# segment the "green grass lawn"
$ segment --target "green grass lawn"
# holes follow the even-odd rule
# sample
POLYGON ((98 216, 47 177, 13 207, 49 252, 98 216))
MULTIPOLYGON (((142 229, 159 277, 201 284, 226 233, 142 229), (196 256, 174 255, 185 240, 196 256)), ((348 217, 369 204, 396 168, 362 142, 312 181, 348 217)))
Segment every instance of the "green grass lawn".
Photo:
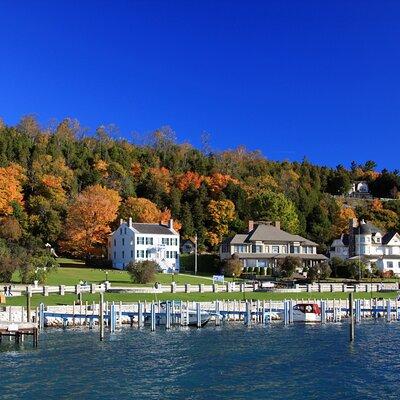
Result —
MULTIPOLYGON (((324 293, 277 293, 264 292, 228 293, 181 293, 145 294, 111 293, 105 293, 105 301, 126 302, 169 300, 195 301, 234 300, 242 300, 246 299, 261 300, 308 299, 312 300, 317 299, 348 299, 348 293, 341 292, 333 293, 328 292, 324 293)), ((71 304, 77 300, 77 296, 73 294, 69 294, 62 296, 53 294, 47 297, 40 295, 34 295, 31 300, 32 307, 36 307, 41 303, 48 305, 71 304)), ((354 294, 354 298, 364 299, 375 298, 393 299, 397 297, 397 292, 373 293, 363 293, 358 292, 354 294)), ((7 298, 7 305, 26 305, 26 298, 22 296, 7 298)), ((88 302, 99 301, 99 294, 83 294, 83 300, 88 302)))
MULTIPOLYGON (((129 275, 126 271, 122 271, 110 269, 103 270, 98 268, 93 268, 87 267, 83 261, 63 258, 59 258, 60 268, 49 275, 46 284, 51 286, 56 285, 74 285, 79 284, 80 281, 86 281, 90 283, 100 283, 106 280, 106 273, 112 286, 126 286, 133 285, 129 275)), ((209 278, 205 277, 180 274, 176 275, 159 273, 155 277, 154 281, 148 284, 147 286, 152 286, 156 282, 163 284, 170 284, 173 280, 178 284, 183 284, 187 283, 192 284, 211 284, 212 282, 209 278)), ((13 283, 20 283, 20 278, 18 272, 14 274, 12 279, 13 283)))

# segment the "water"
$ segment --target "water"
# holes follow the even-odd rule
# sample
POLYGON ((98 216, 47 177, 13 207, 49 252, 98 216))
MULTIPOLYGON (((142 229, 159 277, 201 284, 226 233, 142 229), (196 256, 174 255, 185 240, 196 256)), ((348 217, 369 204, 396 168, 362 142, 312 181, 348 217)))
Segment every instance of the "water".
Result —
POLYGON ((226 324, 221 327, 210 326, 202 329, 173 330, 169 331, 160 328, 155 332, 126 328, 102 342, 98 341, 98 332, 78 329, 59 330, 49 329, 40 335, 39 349, 32 349, 28 339, 22 349, 17 349, 12 342, 5 341, 0 347, 0 399, 38 399, 42 397, 66 399, 120 399, 336 399, 400 399, 399 375, 400 369, 399 345, 400 339, 400 323, 370 322, 357 325, 355 345, 348 344, 348 324, 305 325, 297 324, 285 327, 281 324, 246 328, 240 324, 226 324))

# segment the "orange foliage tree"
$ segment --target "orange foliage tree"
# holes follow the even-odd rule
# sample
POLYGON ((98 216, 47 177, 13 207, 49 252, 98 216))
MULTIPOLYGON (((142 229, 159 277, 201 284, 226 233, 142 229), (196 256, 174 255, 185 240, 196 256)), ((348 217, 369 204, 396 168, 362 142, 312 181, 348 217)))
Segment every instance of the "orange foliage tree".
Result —
POLYGON ((238 183, 238 181, 230 176, 231 175, 226 175, 219 173, 213 173, 213 174, 204 178, 205 183, 209 186, 210 190, 215 193, 219 193, 227 186, 229 182, 236 183, 238 183))
POLYGON ((67 199, 66 193, 62 186, 62 178, 52 175, 46 174, 42 176, 41 181, 44 191, 47 196, 46 197, 51 199, 54 204, 58 205, 63 205, 66 203, 67 199))
POLYGON ((339 212, 334 225, 332 227, 332 232, 335 237, 337 237, 347 232, 348 231, 349 221, 351 219, 357 218, 355 211, 352 208, 348 207, 343 207, 343 205, 339 212))
POLYGON ((22 167, 16 164, 12 164, 7 167, 0 168, 0 215, 9 215, 13 212, 12 203, 15 202, 21 205, 23 204, 22 184, 25 178, 22 167))
POLYGON ((170 172, 167 168, 163 167, 159 168, 150 168, 149 171, 152 177, 157 184, 163 192, 168 193, 170 192, 172 179, 170 173, 170 172))
POLYGON ((188 171, 182 174, 181 174, 176 177, 176 181, 177 187, 182 191, 187 190, 192 184, 195 189, 199 189, 203 180, 204 180, 204 177, 198 174, 197 172, 188 171))
POLYGON ((121 199, 117 191, 105 188, 99 185, 94 185, 86 188, 78 195, 74 203, 69 207, 66 222, 65 238, 61 244, 63 250, 80 257, 86 257, 89 255, 98 255, 102 253, 103 247, 106 243, 107 239, 107 235, 111 232, 110 225, 116 218, 121 199))
MULTIPOLYGON (((148 199, 144 198, 139 198, 129 197, 121 206, 119 214, 121 218, 127 220, 130 216, 134 222, 145 223, 149 223, 168 222, 171 218, 171 212, 168 208, 162 211, 157 207, 157 205, 148 199)), ((179 231, 181 227, 180 221, 174 220, 174 229, 179 231)))

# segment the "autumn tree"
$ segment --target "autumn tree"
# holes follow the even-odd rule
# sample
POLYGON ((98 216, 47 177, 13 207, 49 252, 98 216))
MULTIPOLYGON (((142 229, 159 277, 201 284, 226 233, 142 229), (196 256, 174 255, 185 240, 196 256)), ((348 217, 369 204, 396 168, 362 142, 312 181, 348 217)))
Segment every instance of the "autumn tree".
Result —
POLYGON ((229 223, 234 220, 235 216, 235 207, 232 201, 228 200, 211 200, 208 206, 208 211, 210 219, 211 228, 208 232, 207 236, 209 241, 212 246, 218 245, 222 240, 223 236, 227 234, 228 232, 229 223))
POLYGON ((181 191, 185 191, 186 190, 192 185, 195 189, 199 189, 200 186, 204 179, 204 177, 200 175, 196 172, 190 171, 188 171, 182 174, 181 174, 176 177, 176 182, 177 186, 181 191))
POLYGON ((12 214, 13 210, 13 202, 21 205, 23 204, 22 183, 25 178, 22 167, 16 164, 12 164, 7 167, 0 168, 0 215, 8 215, 12 214))
MULTIPOLYGON (((119 214, 121 218, 126 220, 131 217, 134 222, 145 223, 157 223, 162 222, 167 223, 171 218, 171 211, 166 208, 164 210, 160 210, 157 205, 148 199, 144 198, 138 198, 130 197, 122 203, 119 214)), ((174 220, 174 229, 178 231, 181 229, 181 225, 178 220, 174 220)))
POLYGON ((79 194, 73 204, 69 207, 66 222, 65 237, 62 243, 62 248, 66 251, 78 256, 98 255, 102 251, 107 239, 107 235, 111 232, 110 225, 116 218, 121 199, 118 193, 114 190, 105 188, 99 185, 95 185, 86 188, 79 194))
POLYGON ((352 219, 357 218, 357 216, 353 208, 346 206, 341 206, 341 207, 334 224, 332 226, 332 233, 334 237, 338 237, 342 234, 347 233, 349 224, 349 220, 352 219))
POLYGON ((120 210, 120 217, 126 220, 130 217, 132 218, 134 222, 140 222, 155 223, 160 221, 161 214, 161 210, 157 206, 157 205, 148 199, 144 198, 138 198, 130 197, 122 203, 120 210))

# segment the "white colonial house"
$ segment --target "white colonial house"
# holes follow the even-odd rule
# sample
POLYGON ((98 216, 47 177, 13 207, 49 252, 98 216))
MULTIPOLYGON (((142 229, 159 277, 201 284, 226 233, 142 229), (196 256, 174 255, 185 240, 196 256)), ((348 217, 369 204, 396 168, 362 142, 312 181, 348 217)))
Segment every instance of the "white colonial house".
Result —
POLYGON ((242 261, 244 267, 269 267, 273 268, 277 265, 278 261, 290 256, 299 258, 302 262, 303 267, 308 267, 320 262, 327 260, 326 256, 317 253, 317 243, 300 236, 291 234, 280 229, 280 221, 275 221, 274 223, 262 221, 249 221, 248 232, 243 234, 237 234, 233 237, 224 240, 220 247, 220 259, 222 260, 230 258, 235 255, 242 261))
POLYGON ((394 231, 384 232, 372 224, 363 220, 359 222, 355 219, 350 219, 348 233, 344 234, 339 238, 334 240, 330 249, 330 258, 337 257, 343 259, 357 260, 358 259, 370 267, 372 263, 375 263, 378 269, 383 272, 393 271, 393 274, 400 275, 400 235, 394 231))
POLYGON ((125 269, 130 262, 149 260, 155 261, 162 268, 163 272, 179 272, 179 234, 174 230, 172 218, 167 224, 159 223, 133 223, 130 217, 128 222, 121 220, 120 225, 116 230, 109 235, 108 242, 108 256, 111 261, 114 268, 121 269, 125 269))

